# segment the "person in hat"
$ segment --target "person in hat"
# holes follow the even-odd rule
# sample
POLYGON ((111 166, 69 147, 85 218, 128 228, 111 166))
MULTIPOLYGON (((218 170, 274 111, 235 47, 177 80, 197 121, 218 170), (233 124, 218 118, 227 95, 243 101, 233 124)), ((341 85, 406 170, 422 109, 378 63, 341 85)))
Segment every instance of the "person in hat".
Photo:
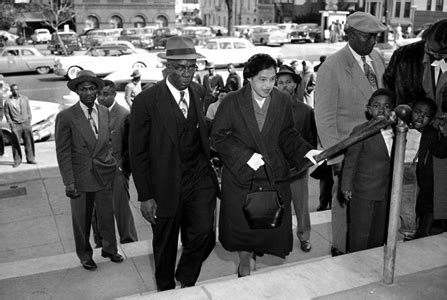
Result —
POLYGON ((203 78, 203 85, 205 88, 207 94, 205 100, 205 111, 206 113, 210 104, 216 102, 218 94, 218 92, 222 90, 224 88, 224 84, 222 76, 216 73, 214 63, 210 62, 206 62, 206 69, 208 70, 208 74, 205 74, 203 78))
POLYGON ((313 69, 311 62, 308 60, 302 60, 302 70, 299 74, 302 81, 298 84, 297 90, 297 94, 298 100, 305 103, 313 108, 314 106, 314 92, 316 81, 316 75, 313 69))
POLYGON ((98 224, 102 239, 102 247, 101 256, 108 257, 111 261, 119 263, 123 261, 123 257, 117 252, 117 243, 116 239, 112 197, 112 185, 116 169, 116 160, 112 155, 111 132, 109 126, 109 112, 107 108, 95 103, 99 91, 103 88, 104 82, 91 71, 82 69, 75 79, 70 80, 67 84, 68 88, 79 95, 80 101, 58 114, 56 118, 55 129, 55 139, 57 159, 59 168, 65 188, 65 193, 70 200, 74 237, 77 255, 83 267, 88 270, 95 270, 97 266, 92 258, 93 251, 89 241, 93 207, 95 207, 98 220, 98 224))
MULTIPOLYGON (((412 104, 422 98, 428 98, 433 100, 436 104, 438 112, 433 121, 433 126, 437 129, 439 134, 443 136, 447 136, 447 132, 445 107, 447 107, 447 19, 443 19, 431 25, 424 33, 421 41, 403 46, 397 49, 393 54, 384 75, 384 81, 387 87, 395 92, 397 100, 397 104, 412 104)), ((433 156, 433 216, 437 223, 447 222, 442 220, 447 219, 447 201, 445 196, 447 193, 447 159, 433 156)), ((402 202, 401 211, 406 212, 407 220, 413 224, 415 224, 415 200, 413 196, 413 199, 402 202), (409 215, 412 219, 408 220, 409 215)), ((407 187, 404 185, 404 193, 407 187)), ((413 188, 416 188, 413 182, 413 188)))
POLYGON ((202 264, 215 246, 214 215, 218 182, 210 162, 209 133, 203 112, 202 104, 205 94, 204 87, 192 81, 197 68, 196 61, 203 56, 196 52, 193 41, 188 37, 176 36, 167 39, 166 52, 157 54, 166 61, 167 77, 141 93, 135 98, 131 109, 130 126, 130 159, 131 169, 141 205, 140 209, 144 218, 152 224, 153 234, 152 242, 155 265, 155 277, 158 291, 174 289, 177 281, 181 287, 194 286, 200 273, 202 264), (176 268, 176 262, 179 231, 181 232, 182 252, 176 268))
MULTIPOLYGON (((295 129, 299 131, 301 135, 312 147, 317 148, 317 132, 314 113, 312 107, 296 99, 296 94, 297 86, 301 80, 300 76, 295 73, 292 67, 283 64, 279 69, 276 75, 277 79, 276 84, 279 90, 289 94, 292 98, 292 112, 295 129)), ((300 248, 305 252, 309 252, 312 246, 310 240, 310 232, 311 228, 309 210, 308 206, 309 198, 308 182, 309 182, 308 172, 307 169, 305 173, 299 174, 293 176, 291 182, 291 197, 294 208, 297 221, 297 236, 300 241, 300 248)))
MULTIPOLYGON (((348 42, 346 46, 327 58, 325 62, 319 68, 315 91, 315 106, 316 122, 320 140, 324 148, 328 148, 348 137, 354 127, 364 122, 365 107, 372 93, 379 88, 383 87, 382 77, 385 70, 385 64, 383 58, 374 48, 376 41, 377 34, 387 28, 375 16, 364 12, 356 12, 347 17, 345 28, 348 42)), ((332 212, 332 243, 331 254, 336 255, 346 253, 347 239, 347 218, 345 200, 339 196, 339 176, 341 171, 343 156, 339 155, 328 160, 327 164, 332 166, 334 183, 333 189, 332 212)))
POLYGON ((130 108, 135 97, 142 91, 141 80, 141 74, 139 70, 140 69, 134 69, 130 76, 132 77, 132 81, 128 83, 125 87, 125 100, 130 108))

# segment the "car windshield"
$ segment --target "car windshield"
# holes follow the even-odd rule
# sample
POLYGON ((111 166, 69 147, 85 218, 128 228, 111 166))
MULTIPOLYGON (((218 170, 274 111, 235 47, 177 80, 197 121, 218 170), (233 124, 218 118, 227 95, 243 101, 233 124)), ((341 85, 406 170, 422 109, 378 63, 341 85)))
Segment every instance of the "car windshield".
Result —
POLYGON ((205 44, 203 48, 205 49, 209 49, 213 50, 218 49, 218 43, 215 41, 210 41, 206 44, 205 44))

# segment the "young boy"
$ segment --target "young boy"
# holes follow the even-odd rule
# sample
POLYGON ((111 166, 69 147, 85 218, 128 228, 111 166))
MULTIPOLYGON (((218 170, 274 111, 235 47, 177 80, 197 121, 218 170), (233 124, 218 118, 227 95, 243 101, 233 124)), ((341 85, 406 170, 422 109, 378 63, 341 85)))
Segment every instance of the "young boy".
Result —
POLYGON ((434 194, 434 184, 433 157, 443 158, 447 158, 447 138, 441 135, 439 131, 434 128, 431 124, 434 117, 437 111, 437 106, 433 100, 426 98, 421 98, 414 103, 411 121, 411 127, 421 133, 419 147, 417 154, 417 165, 416 172, 419 191, 416 202, 416 215, 417 225, 416 238, 428 236, 434 234, 434 194))
MULTIPOLYGON (((391 152, 393 141, 393 133, 392 128, 388 127, 348 148, 345 157, 341 180, 341 190, 345 198, 349 203, 348 242, 348 252, 355 252, 384 245, 386 237, 387 223, 388 216, 387 212, 390 196, 391 158, 391 152)), ((368 126, 371 122, 390 117, 391 112, 395 105, 395 98, 394 93, 386 89, 379 89, 372 94, 367 106, 367 114, 371 119, 353 129, 352 134, 357 132, 368 126)))

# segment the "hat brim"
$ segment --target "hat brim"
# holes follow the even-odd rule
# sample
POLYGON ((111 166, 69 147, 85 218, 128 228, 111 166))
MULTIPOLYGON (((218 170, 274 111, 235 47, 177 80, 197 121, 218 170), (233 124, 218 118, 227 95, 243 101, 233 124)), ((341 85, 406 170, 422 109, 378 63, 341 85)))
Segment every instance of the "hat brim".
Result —
POLYGON ((104 87, 104 83, 102 79, 95 77, 91 77, 81 76, 83 77, 78 77, 69 81, 67 84, 67 87, 72 91, 76 92, 77 88, 77 85, 83 82, 91 82, 95 83, 98 88, 98 90, 100 90, 104 87))
POLYGON ((296 83, 300 80, 300 76, 298 74, 289 72, 278 72, 276 75, 277 78, 282 75, 288 75, 292 76, 292 77, 296 83))
POLYGON ((196 59, 205 58, 204 56, 198 53, 188 54, 180 55, 176 55, 166 56, 166 53, 158 53, 157 56, 163 59, 170 60, 181 60, 186 59, 184 60, 192 59, 196 59))

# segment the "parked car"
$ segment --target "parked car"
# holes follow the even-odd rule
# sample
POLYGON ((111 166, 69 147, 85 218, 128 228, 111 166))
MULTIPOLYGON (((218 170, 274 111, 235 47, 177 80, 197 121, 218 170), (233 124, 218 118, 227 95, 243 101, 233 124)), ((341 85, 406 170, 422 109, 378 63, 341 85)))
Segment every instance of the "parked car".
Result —
MULTIPOLYGON (((125 100, 124 95, 125 87, 132 79, 130 75, 134 69, 128 68, 111 73, 103 79, 112 80, 116 85, 117 89, 117 93, 115 99, 119 104, 127 108, 128 108, 128 104, 125 100)), ((140 69, 142 88, 143 90, 151 86, 157 82, 163 79, 162 70, 160 69, 154 69, 147 68, 143 69, 140 69)), ((79 100, 79 96, 75 92, 72 91, 68 94, 63 96, 60 103, 59 108, 61 110, 65 109, 73 105, 79 100)))
POLYGON ((111 29, 93 29, 88 31, 80 37, 83 44, 83 46, 87 48, 95 46, 100 45, 104 42, 109 41, 116 41, 120 35, 122 30, 124 29, 120 28, 115 28, 111 29))
POLYGON ((200 26, 188 26, 181 29, 181 35, 192 39, 195 45, 200 45, 206 42, 206 41, 214 36, 210 27, 200 26))
POLYGON ((227 36, 228 34, 228 29, 226 27, 217 25, 211 25, 210 27, 211 29, 213 34, 217 36, 219 30, 222 35, 223 36, 227 36))
POLYGON ((0 47, 2 47, 7 45, 10 43, 14 43, 14 41, 20 36, 11 33, 7 31, 3 30, 0 30, 0 47))
POLYGON ((251 36, 251 41, 255 44, 269 45, 273 44, 277 44, 282 45, 289 42, 290 40, 286 31, 282 30, 276 25, 260 25, 254 27, 251 36))
POLYGON ((150 53, 146 51, 143 53, 138 52, 127 47, 111 45, 111 46, 105 45, 107 46, 101 46, 93 47, 87 50, 84 55, 78 55, 66 57, 60 57, 56 59, 56 64, 54 69, 55 75, 64 76, 70 79, 76 78, 79 71, 86 69, 93 71, 96 74, 100 76, 107 75, 115 71, 125 68, 147 68, 145 67, 157 68, 160 60, 158 58, 155 53, 150 53))
POLYGON ((40 74, 45 74, 50 72, 53 68, 55 61, 56 56, 50 55, 43 55, 39 50, 32 46, 7 46, 0 49, 0 72, 3 73, 28 72, 36 72, 40 74))
POLYGON ((166 27, 162 27, 154 30, 153 37, 154 45, 154 49, 164 49, 166 46, 166 42, 168 38, 174 36, 178 35, 178 34, 177 30, 166 27))
POLYGON ((69 32, 58 32, 53 33, 49 42, 47 48, 52 54, 64 54, 63 48, 66 48, 67 54, 71 54, 75 51, 78 51, 82 49, 82 45, 80 40, 76 32, 71 31, 69 32), (61 43, 62 40, 62 45, 61 43))
POLYGON ((116 41, 112 41, 104 42, 100 45, 103 46, 112 46, 123 47, 128 48, 135 52, 140 53, 147 53, 148 51, 144 49, 140 48, 136 48, 131 42, 123 40, 118 40, 116 41))
POLYGON ((197 47, 197 52, 205 56, 206 60, 214 63, 218 67, 226 66, 228 63, 232 63, 236 65, 242 65, 253 55, 259 53, 265 53, 270 54, 273 58, 278 58, 280 50, 278 47, 274 48, 263 46, 255 46, 249 41, 243 38, 227 37, 228 38, 214 38, 209 40, 201 47, 197 47))
POLYGON ((147 49, 151 49, 154 47, 153 36, 153 30, 144 28, 128 28, 123 30, 118 38, 118 40, 122 40, 131 42, 135 47, 140 48, 147 49))
MULTIPOLYGON (((29 100, 31 110, 32 114, 32 129, 34 141, 43 141, 47 140, 54 135, 55 120, 56 116, 59 111, 59 104, 45 101, 29 100)), ((5 117, 1 122, 1 128, 3 133, 5 144, 10 144, 11 130, 9 126, 6 122, 5 117)))
POLYGON ((299 25, 296 23, 282 23, 277 25, 280 29, 285 31, 286 33, 287 31, 288 36, 287 36, 290 43, 290 34, 294 31, 299 30, 299 25))
POLYGON ((34 44, 45 43, 47 43, 51 38, 51 34, 49 30, 44 28, 39 28, 41 29, 35 29, 33 35, 32 33, 31 38, 34 44))
POLYGON ((303 41, 306 42, 314 43, 315 42, 319 42, 323 41, 323 34, 322 34, 320 25, 319 25, 315 23, 301 23, 303 24, 299 24, 299 29, 298 29, 294 31, 290 32, 290 39, 291 43, 295 43, 303 41))

